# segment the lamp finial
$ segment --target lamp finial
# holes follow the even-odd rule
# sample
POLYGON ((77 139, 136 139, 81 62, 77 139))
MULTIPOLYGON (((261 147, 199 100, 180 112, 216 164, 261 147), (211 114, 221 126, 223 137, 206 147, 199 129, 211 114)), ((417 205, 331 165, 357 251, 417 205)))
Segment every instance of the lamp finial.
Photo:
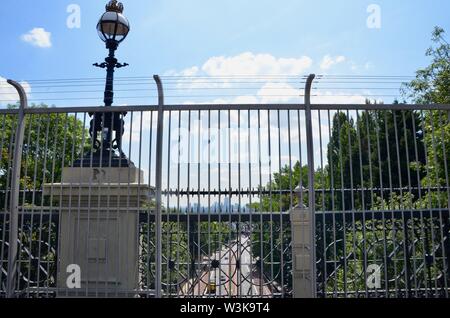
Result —
POLYGON ((123 13, 124 7, 122 3, 117 1, 118 0, 111 0, 106 6, 106 11, 111 12, 123 13))

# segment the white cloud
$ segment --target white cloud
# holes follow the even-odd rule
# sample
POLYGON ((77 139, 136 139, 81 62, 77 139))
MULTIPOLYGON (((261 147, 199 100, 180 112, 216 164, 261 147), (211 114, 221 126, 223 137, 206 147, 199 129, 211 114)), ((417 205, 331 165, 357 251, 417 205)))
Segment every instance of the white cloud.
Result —
POLYGON ((234 98, 233 103, 238 104, 256 104, 259 102, 257 97, 248 95, 245 95, 241 96, 236 96, 238 97, 234 98))
MULTIPOLYGON (((19 96, 15 88, 8 84, 6 79, 0 76, 0 105, 15 104, 18 100, 19 102, 19 96)), ((31 91, 31 86, 26 82, 20 82, 24 89, 28 95, 31 91)))
POLYGON ((357 64, 356 62, 352 61, 350 63, 350 69, 353 71, 359 71, 361 70, 366 71, 370 70, 374 68, 374 64, 370 61, 368 61, 363 64, 357 64))
POLYGON ((191 76, 195 76, 198 74, 199 70, 200 69, 196 66, 192 66, 194 67, 187 68, 181 71, 182 72, 178 72, 175 70, 170 70, 164 73, 164 76, 184 76, 188 77, 191 76))
MULTIPOLYGON (((290 58, 281 58, 268 54, 245 52, 232 56, 217 56, 209 58, 206 62, 201 65, 188 68, 181 71, 170 71, 165 75, 192 77, 190 78, 180 78, 177 82, 177 87, 180 91, 193 90, 197 96, 207 91, 202 99, 185 101, 182 104, 240 104, 303 103, 304 89, 296 86, 290 78, 282 75, 295 76, 301 76, 312 66, 313 60, 306 56, 290 58), (243 77, 255 77, 250 80, 253 91, 246 90, 248 86, 241 83, 243 77), (213 98, 209 99, 207 94, 211 94, 213 98)), ((338 87, 334 90, 323 90, 317 89, 312 92, 312 103, 323 104, 364 104, 366 99, 365 94, 371 92, 360 93, 342 92, 338 87)), ((345 56, 334 56, 326 55, 321 60, 320 66, 322 70, 328 69, 337 64, 348 61, 345 56)), ((350 65, 354 70, 360 66, 350 60, 350 65)), ((370 67, 371 63, 367 63, 361 67, 370 67)))
MULTIPOLYGON (((228 98, 219 98, 206 101, 204 100, 200 102, 194 101, 187 101, 183 103, 187 105, 198 104, 259 104, 296 103, 303 103, 304 89, 297 89, 287 83, 269 83, 264 84, 262 88, 257 91, 255 95, 241 95, 228 98)), ((370 93, 367 96, 359 94, 349 94, 345 92, 335 91, 330 91, 316 90, 312 93, 311 100, 312 104, 364 104, 370 93)), ((380 103, 383 100, 376 100, 380 103)))
POLYGON ((193 77, 188 80, 184 79, 180 79, 177 83, 177 88, 186 90, 232 88, 234 83, 239 81, 239 77, 234 76, 256 77, 260 76, 262 78, 255 78, 251 81, 260 82, 262 86, 267 81, 267 77, 274 76, 273 80, 281 79, 282 75, 297 76, 304 74, 307 69, 311 67, 313 61, 310 57, 304 56, 292 58, 278 58, 272 55, 260 53, 245 52, 234 56, 216 56, 210 58, 200 66, 195 66, 187 68, 179 72, 172 70, 165 73, 166 76, 176 76, 193 77), (208 77, 223 77, 215 81, 208 81, 208 77))
POLYGON ((24 41, 33 45, 34 46, 42 48, 49 48, 52 46, 51 39, 51 33, 47 31, 43 28, 34 28, 27 33, 22 35, 21 38, 24 41))
POLYGON ((324 56, 320 65, 320 68, 323 70, 327 70, 331 68, 332 66, 340 63, 345 62, 346 59, 345 56, 340 56, 332 57, 329 55, 325 55, 327 56, 324 56))
POLYGON ((350 94, 342 92, 336 91, 326 91, 316 90, 311 97, 311 103, 316 104, 365 104, 366 98, 368 97, 358 94, 350 94))
POLYGON ((223 56, 218 56, 210 58, 201 68, 204 73, 210 76, 226 76, 243 75, 247 76, 266 75, 299 75, 301 74, 312 65, 312 59, 306 56, 304 56, 297 58, 277 58, 269 54, 255 54, 250 52, 246 52, 238 55, 229 57, 223 56))
POLYGON ((302 93, 301 91, 286 83, 266 83, 257 93, 257 95, 260 99, 260 103, 284 103, 291 102, 295 100, 299 101, 300 96, 302 93))

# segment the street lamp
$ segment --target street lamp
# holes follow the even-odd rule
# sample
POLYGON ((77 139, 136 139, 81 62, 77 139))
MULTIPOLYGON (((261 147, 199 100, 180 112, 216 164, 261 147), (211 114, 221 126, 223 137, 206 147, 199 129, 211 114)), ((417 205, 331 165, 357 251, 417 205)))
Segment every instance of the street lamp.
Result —
MULTIPOLYGON (((122 150, 122 138, 124 131, 124 123, 123 118, 128 113, 124 112, 98 112, 89 114, 92 118, 89 131, 93 141, 92 146, 94 151, 89 153, 82 159, 74 163, 74 166, 111 167, 129 167, 131 163, 126 157, 122 150), (101 138, 100 142, 98 138, 99 131, 101 138), (115 150, 119 150, 119 155, 116 154, 115 150), (113 131, 116 134, 113 140, 113 131)), ((92 64, 100 68, 106 68, 106 79, 104 95, 104 103, 106 108, 112 107, 114 94, 113 92, 114 72, 116 68, 128 67, 128 63, 119 63, 115 56, 115 52, 121 42, 125 40, 129 32, 130 28, 129 22, 123 14, 124 5, 116 0, 111 0, 106 6, 106 11, 101 17, 97 25, 97 29, 100 39, 105 42, 106 47, 109 51, 109 55, 105 58, 105 62, 92 64)))
POLYGON ((126 17, 122 14, 124 9, 122 3, 112 0, 106 6, 106 12, 101 17, 97 25, 97 29, 100 39, 106 43, 106 47, 109 51, 109 55, 105 60, 105 62, 100 64, 96 63, 94 66, 107 69, 107 74, 104 100, 105 106, 111 106, 113 102, 113 85, 114 69, 129 66, 125 63, 123 64, 119 63, 115 57, 115 51, 117 50, 118 46, 127 36, 130 29, 129 23, 126 17))
POLYGON ((128 20, 123 14, 123 7, 122 3, 117 3, 117 1, 110 1, 106 6, 106 12, 102 16, 99 21, 97 25, 97 29, 100 37, 104 42, 108 42, 111 44, 117 44, 123 41, 126 37, 130 29, 128 20))

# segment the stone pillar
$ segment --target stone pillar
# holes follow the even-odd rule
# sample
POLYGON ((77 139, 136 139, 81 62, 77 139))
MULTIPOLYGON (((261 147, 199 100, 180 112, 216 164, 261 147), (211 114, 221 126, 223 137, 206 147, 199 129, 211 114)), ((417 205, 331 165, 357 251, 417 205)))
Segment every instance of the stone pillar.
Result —
MULTIPOLYGON (((290 211, 292 246, 293 272, 292 274, 293 278, 293 294, 294 298, 314 298, 314 292, 312 288, 311 276, 312 272, 311 263, 311 248, 313 248, 311 241, 311 213, 308 208, 304 207, 301 203, 290 211)), ((300 199, 299 202, 303 202, 300 199)))
POLYGON ((53 210, 60 206, 59 219, 58 267, 57 284, 59 297, 133 297, 138 287, 139 229, 139 208, 150 201, 151 190, 149 186, 142 183, 144 179, 143 172, 135 167, 118 168, 114 167, 98 168, 86 168, 63 168, 61 184, 44 184, 44 195, 51 196, 53 210), (69 289, 67 285, 67 279, 72 273, 67 273, 67 267, 72 264, 78 265, 81 270, 81 288, 69 289))

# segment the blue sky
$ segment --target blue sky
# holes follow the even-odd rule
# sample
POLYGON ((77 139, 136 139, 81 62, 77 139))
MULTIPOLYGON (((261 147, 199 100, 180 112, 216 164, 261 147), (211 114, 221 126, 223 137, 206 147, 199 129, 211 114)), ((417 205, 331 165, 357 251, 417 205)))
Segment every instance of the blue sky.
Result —
MULTIPOLYGON (((217 85, 212 78, 207 84, 192 79, 182 82, 165 80, 168 103, 207 102, 229 103, 238 102, 301 102, 301 85, 291 79, 311 73, 333 75, 393 75, 412 76, 417 69, 426 66, 429 61, 425 56, 434 26, 440 26, 450 32, 450 2, 446 0, 348 0, 344 1, 320 0, 311 1, 295 0, 189 0, 124 0, 125 14, 131 22, 131 32, 117 52, 118 61, 130 63, 129 67, 117 71, 115 105, 156 104, 154 86, 150 78, 153 74, 170 75, 220 76, 243 75, 262 78, 248 86, 223 79, 217 85), (373 12, 367 9, 374 3, 380 11, 380 28, 369 28, 367 22, 373 12), (119 78, 144 76, 149 79, 132 82, 119 78), (142 87, 141 91, 129 91, 134 86, 142 87), (289 75, 285 78, 269 78, 268 76, 289 75), (209 96, 210 92, 227 96, 209 96)), ((93 68, 92 63, 101 62, 107 53, 94 28, 104 10, 105 0, 44 0, 32 2, 28 0, 3 0, 0 9, 0 30, 3 43, 0 52, 0 100, 14 102, 17 98, 14 91, 5 86, 4 77, 25 82, 31 102, 41 101, 58 106, 102 105, 104 70, 93 68), (81 28, 67 28, 67 7, 75 3, 81 10, 81 28), (97 78, 78 87, 74 82, 47 82, 43 85, 35 80, 70 79, 75 78, 97 78)), ((399 81, 392 83, 382 83, 386 88, 375 90, 378 84, 370 84, 370 89, 362 90, 369 83, 361 83, 359 89, 352 91, 349 87, 358 84, 335 85, 333 89, 318 87, 312 102, 344 103, 362 103, 369 95, 390 103, 398 94, 399 81)), ((155 138, 156 116, 152 120, 147 112, 142 119, 138 113, 133 118, 134 126, 130 125, 131 115, 127 116, 124 148, 137 164, 140 121, 143 121, 142 166, 147 178, 154 167, 148 160, 150 134, 155 138), (128 142, 131 134, 133 148, 128 142)), ((279 164, 287 164, 287 130, 280 131, 282 138, 279 146, 276 127, 271 126, 273 151, 279 147, 283 158, 272 158, 272 172, 277 170, 279 164)), ((228 174, 225 166, 223 172, 212 171, 211 188, 217 188, 219 179, 225 178, 222 187, 237 187, 236 168, 233 172, 233 184, 228 185, 228 174)), ((323 131, 322 147, 326 147, 329 137, 326 117, 319 121, 315 113, 312 124, 323 131)), ((203 178, 201 185, 196 183, 195 170, 191 176, 186 175, 186 165, 182 164, 181 188, 191 179, 191 186, 207 187, 203 178)), ((164 175, 173 170, 171 181, 163 177, 163 183, 176 187, 176 161, 164 167, 164 175)), ((165 140, 164 149, 173 148, 163 155, 175 158, 178 132, 174 128, 170 148, 165 140)), ((243 153, 250 152, 248 132, 242 131, 243 153)), ((315 163, 320 164, 320 151, 325 154, 326 148, 320 149, 315 138, 315 163)), ((293 143, 306 148, 304 137, 290 135, 293 143)), ((291 125, 304 127, 304 118, 299 119, 293 116, 291 125)), ((270 167, 264 166, 263 184, 269 181, 270 167)), ((201 121, 196 127, 205 129, 209 124, 203 113, 201 121)), ((248 172, 242 172, 242 187, 251 186, 246 178, 248 172)), ((231 112, 232 126, 236 126, 238 112, 231 112)), ((257 165, 252 165, 253 181, 258 179, 257 165)), ((299 149, 292 153, 292 162, 300 158, 299 149)), ((206 176, 208 166, 203 164, 199 174, 206 176)), ((241 112, 241 123, 247 122, 246 112, 241 112)), ((178 116, 174 112, 171 122, 176 125, 178 116)), ((207 140, 202 140, 202 149, 207 150, 207 140)), ((187 128, 185 113, 181 129, 187 128)), ((232 131, 233 141, 237 141, 236 131, 232 131)), ((281 122, 286 126, 285 112, 281 122)), ((255 116, 254 112, 251 116, 253 128, 255 116)), ((217 119, 213 119, 213 125, 217 126, 217 119)), ((273 126, 277 117, 272 117, 273 126)), ((301 156, 306 161, 304 150, 301 156)))
MULTIPOLYGON (((249 59, 257 59, 259 53, 275 58, 275 63, 280 63, 280 59, 292 59, 311 58, 308 67, 298 69, 301 75, 313 72, 321 74, 380 75, 413 75, 415 70, 426 65, 428 61, 424 54, 430 43, 430 34, 434 26, 438 25, 450 32, 450 2, 445 0, 398 0, 394 1, 356 0, 341 1, 321 0, 314 1, 292 0, 244 0, 236 1, 214 0, 194 0, 190 1, 174 0, 124 0, 125 14, 130 20, 132 28, 128 38, 121 45, 117 54, 120 61, 129 63, 130 67, 117 71, 116 76, 150 76, 154 74, 186 74, 182 71, 196 66, 200 71, 195 75, 205 75, 201 67, 212 57, 234 58, 246 52, 252 54, 249 59), (368 28, 367 21, 370 14, 366 11, 371 3, 380 7, 381 28, 368 28), (326 55, 332 61, 341 61, 324 69, 320 67, 326 55)), ((94 0, 65 1, 43 0, 32 4, 27 0, 3 0, 0 11, 0 28, 4 44, 0 52, 0 77, 23 80, 103 77, 105 71, 92 67, 92 63, 102 61, 106 52, 96 33, 95 27, 99 17, 103 13, 106 0, 94 0), (23 40, 23 35, 36 28, 42 28, 51 34, 49 47, 39 47, 23 40), (78 4, 81 10, 81 27, 70 29, 66 23, 69 14, 66 10, 70 4, 78 4)), ((119 104, 133 104, 137 102, 154 102, 146 99, 134 101, 118 100, 119 104)), ((42 94, 32 95, 34 88, 31 82, 31 100, 44 98, 42 94)), ((264 74, 264 60, 256 65, 261 68, 256 74, 264 74)), ((101 92, 98 100, 89 100, 89 105, 101 103, 101 92)), ((241 71, 230 67, 226 73, 236 74, 241 71)), ((222 64, 215 74, 220 74, 228 64, 222 64)), ((74 102, 55 102, 63 106, 74 102)), ((287 70, 290 75, 297 72, 287 70)))

